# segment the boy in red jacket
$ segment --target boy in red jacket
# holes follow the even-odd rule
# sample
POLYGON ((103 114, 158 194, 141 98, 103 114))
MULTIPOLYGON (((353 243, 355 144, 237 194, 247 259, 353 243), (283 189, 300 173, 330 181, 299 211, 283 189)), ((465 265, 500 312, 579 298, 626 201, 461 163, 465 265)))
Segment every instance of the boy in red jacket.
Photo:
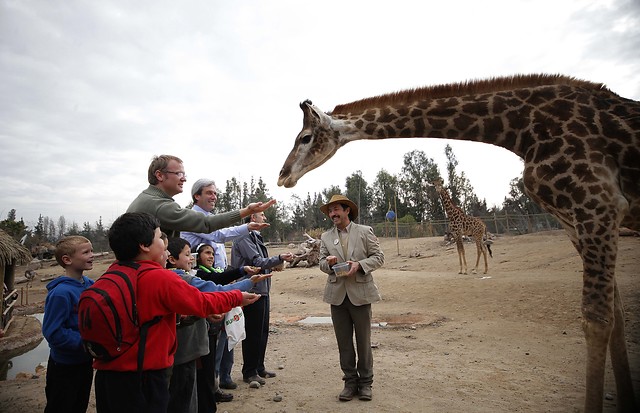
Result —
POLYGON ((236 290, 227 292, 203 293, 183 281, 172 272, 163 268, 159 263, 163 260, 166 248, 161 236, 158 219, 146 213, 125 213, 114 221, 108 233, 109 244, 119 262, 141 262, 158 267, 144 273, 138 280, 137 307, 140 324, 159 316, 163 318, 148 329, 142 372, 137 371, 138 346, 134 345, 122 355, 111 361, 95 360, 93 367, 97 370, 95 380, 96 409, 98 413, 115 413, 166 412, 168 400, 168 369, 172 366, 176 345, 176 313, 201 317, 224 313, 239 305, 247 305, 256 301, 261 296, 236 290))

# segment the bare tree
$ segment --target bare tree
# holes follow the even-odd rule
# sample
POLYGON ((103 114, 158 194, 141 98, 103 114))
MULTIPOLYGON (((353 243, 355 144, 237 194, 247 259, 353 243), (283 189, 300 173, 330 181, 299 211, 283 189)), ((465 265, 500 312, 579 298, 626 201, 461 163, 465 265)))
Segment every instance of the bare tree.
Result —
POLYGON ((58 233, 60 237, 63 237, 65 235, 66 231, 66 221, 65 217, 61 215, 58 219, 58 233))

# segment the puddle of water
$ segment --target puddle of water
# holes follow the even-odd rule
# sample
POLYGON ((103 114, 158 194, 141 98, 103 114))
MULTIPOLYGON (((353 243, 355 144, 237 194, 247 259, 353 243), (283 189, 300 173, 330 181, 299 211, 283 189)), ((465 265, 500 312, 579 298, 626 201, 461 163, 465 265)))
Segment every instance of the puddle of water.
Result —
POLYGON ((327 316, 313 316, 305 318, 299 321, 299 323, 304 324, 332 324, 332 322, 331 317, 327 316))
MULTIPOLYGON (((303 324, 311 325, 326 324, 332 324, 331 316, 310 316, 298 321, 298 323, 303 324)), ((385 327, 389 323, 383 322, 378 323, 372 323, 372 327, 385 327)))
MULTIPOLYGON (((39 344, 39 345, 23 354, 16 356, 9 360, 3 363, 9 363, 11 367, 8 368, 6 377, 0 377, 0 380, 10 380, 14 379, 18 373, 22 372, 35 374, 35 368, 38 364, 47 362, 49 355, 49 349, 47 341, 44 338, 39 344)), ((43 313, 32 315, 42 323, 43 317, 43 313)))

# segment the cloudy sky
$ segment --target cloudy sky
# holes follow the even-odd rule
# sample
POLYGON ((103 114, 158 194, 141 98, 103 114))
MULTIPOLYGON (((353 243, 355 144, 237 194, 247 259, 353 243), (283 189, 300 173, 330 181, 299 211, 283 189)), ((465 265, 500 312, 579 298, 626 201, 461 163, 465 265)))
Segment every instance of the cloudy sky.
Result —
MULTIPOLYGON (((182 157, 188 177, 187 188, 200 177, 213 177, 221 188, 231 176, 243 181, 262 177, 274 199, 289 204, 292 193, 303 197, 332 185, 344 186, 345 177, 360 169, 370 185, 381 167, 393 174, 401 172, 403 154, 417 148, 439 163, 445 175, 444 148, 448 142, 479 197, 499 205, 507 194, 509 181, 521 173, 522 163, 514 154, 492 145, 428 139, 353 142, 340 150, 332 160, 303 177, 294 189, 277 188, 277 175, 303 123, 299 102, 309 98, 325 112, 342 103, 409 88, 521 73, 559 73, 606 84, 611 90, 627 98, 640 100, 640 3, 636 0, 616 0, 394 1, 256 1, 58 1, 0 0, 0 149, 3 161, 0 185, 0 221, 12 209, 31 226, 40 214, 56 219, 63 214, 68 222, 111 223, 147 185, 146 171, 152 155, 166 153, 182 157)), ((185 192, 175 199, 184 206, 190 199, 185 192)))

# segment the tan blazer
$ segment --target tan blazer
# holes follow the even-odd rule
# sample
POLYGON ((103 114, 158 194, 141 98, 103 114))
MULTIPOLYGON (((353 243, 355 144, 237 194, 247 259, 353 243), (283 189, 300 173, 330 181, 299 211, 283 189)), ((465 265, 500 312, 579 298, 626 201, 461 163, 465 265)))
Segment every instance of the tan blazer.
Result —
POLYGON ((347 257, 345 257, 336 227, 323 233, 321 237, 320 258, 319 266, 322 271, 328 274, 327 282, 325 286, 323 301, 333 305, 341 305, 346 294, 354 305, 363 305, 379 301, 381 297, 371 273, 384 264, 384 255, 372 228, 368 226, 351 223, 349 234, 347 257), (325 257, 332 255, 338 257, 338 262, 353 261, 359 261, 361 269, 354 277, 337 277, 328 264, 325 257))

